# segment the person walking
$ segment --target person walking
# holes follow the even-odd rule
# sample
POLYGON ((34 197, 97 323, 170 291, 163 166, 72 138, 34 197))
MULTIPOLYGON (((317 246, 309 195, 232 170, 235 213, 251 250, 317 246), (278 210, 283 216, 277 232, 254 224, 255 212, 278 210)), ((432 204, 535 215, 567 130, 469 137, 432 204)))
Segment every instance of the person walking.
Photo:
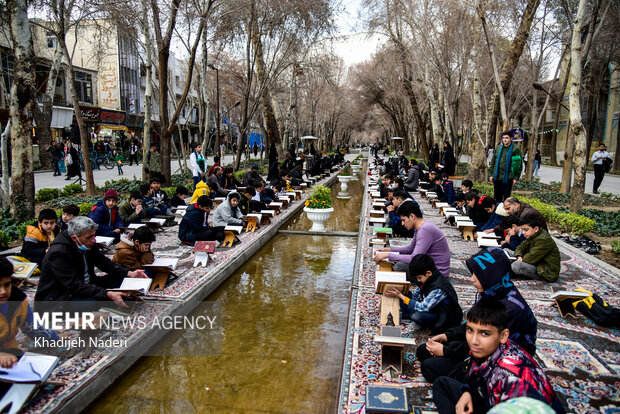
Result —
POLYGON ((595 152, 592 156, 591 160, 593 164, 595 177, 593 187, 593 194, 599 194, 598 189, 600 186, 604 177, 605 173, 609 171, 611 164, 611 159, 610 155, 606 150, 605 144, 601 143, 599 146, 599 150, 595 152))
POLYGON ((139 165, 138 160, 137 153, 138 155, 138 147, 135 142, 136 141, 132 141, 129 147, 129 152, 130 156, 129 158, 130 166, 132 166, 134 161, 137 165, 139 165))
POLYGON ((534 175, 537 176, 538 176, 538 171, 541 165, 542 161, 542 159, 541 154, 539 150, 536 150, 536 152, 534 162, 534 175))
POLYGON ((51 154, 54 174, 52 175, 56 176, 60 176, 61 174, 59 167, 59 162, 62 157, 62 148, 54 141, 52 141, 51 145, 48 150, 51 154))
POLYGON ((522 158, 520 148, 513 143, 513 135, 512 131, 506 131, 502 133, 502 142, 495 150, 489 171, 490 175, 490 180, 494 186, 494 197, 498 202, 502 202, 511 195, 512 188, 516 183, 520 177, 522 169, 522 158))

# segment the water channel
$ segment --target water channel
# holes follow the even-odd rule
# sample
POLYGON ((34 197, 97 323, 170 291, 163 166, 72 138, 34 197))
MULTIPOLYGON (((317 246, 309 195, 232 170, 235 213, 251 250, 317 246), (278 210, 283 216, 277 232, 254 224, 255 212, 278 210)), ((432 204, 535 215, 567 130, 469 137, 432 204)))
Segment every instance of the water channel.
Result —
MULTIPOLYGON (((89 412, 99 413, 120 412, 128 413, 181 412, 186 413, 209 412, 259 412, 263 413, 320 412, 334 412, 337 406, 339 380, 342 366, 351 284, 358 238, 302 235, 276 235, 212 294, 206 300, 219 302, 223 311, 223 334, 221 355, 200 357, 144 357, 123 377, 89 408, 89 412)), ((349 183, 350 200, 343 201, 336 198, 340 186, 337 182, 332 189, 335 210, 326 224, 327 230, 358 231, 363 187, 359 181, 349 183)), ((185 338, 181 334, 176 338, 169 338, 158 346, 192 346, 200 337, 185 338)), ((302 213, 282 229, 307 230, 312 225, 302 213)))

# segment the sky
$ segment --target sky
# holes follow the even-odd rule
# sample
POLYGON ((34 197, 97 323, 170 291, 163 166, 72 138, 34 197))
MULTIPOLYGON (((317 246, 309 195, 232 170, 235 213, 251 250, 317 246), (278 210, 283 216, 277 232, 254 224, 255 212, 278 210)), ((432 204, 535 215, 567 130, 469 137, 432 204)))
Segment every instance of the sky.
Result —
POLYGON ((362 0, 343 0, 342 5, 342 9, 336 16, 336 23, 338 27, 338 39, 334 41, 333 45, 335 52, 343 58, 347 66, 368 60, 381 43, 380 36, 376 34, 369 35, 367 31, 361 14, 362 8, 362 0))

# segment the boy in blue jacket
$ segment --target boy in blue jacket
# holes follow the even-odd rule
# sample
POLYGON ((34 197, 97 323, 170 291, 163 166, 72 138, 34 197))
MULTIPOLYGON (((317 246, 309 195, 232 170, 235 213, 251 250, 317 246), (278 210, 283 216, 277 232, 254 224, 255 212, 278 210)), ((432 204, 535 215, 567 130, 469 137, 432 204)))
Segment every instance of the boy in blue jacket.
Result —
POLYGON ((102 201, 101 199, 90 211, 89 216, 98 226, 96 233, 97 236, 114 237, 114 243, 118 243, 120 240, 121 227, 123 227, 123 223, 117 206, 118 200, 118 193, 114 190, 107 190, 102 201))
POLYGON ((442 181, 441 185, 444 193, 444 196, 440 198, 440 202, 445 202, 451 205, 454 203, 455 198, 456 194, 453 183, 449 178, 448 173, 442 173, 442 181))
POLYGON ((193 246, 196 241, 211 241, 216 240, 220 242, 226 237, 221 229, 209 226, 208 221, 208 217, 213 204, 209 196, 203 195, 198 198, 196 202, 188 207, 179 226, 179 238, 182 242, 193 246))

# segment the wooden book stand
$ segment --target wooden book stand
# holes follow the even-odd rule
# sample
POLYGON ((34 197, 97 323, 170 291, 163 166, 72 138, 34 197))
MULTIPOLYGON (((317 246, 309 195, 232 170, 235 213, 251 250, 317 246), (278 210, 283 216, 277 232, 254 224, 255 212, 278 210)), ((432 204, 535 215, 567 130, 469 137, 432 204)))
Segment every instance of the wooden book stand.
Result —
POLYGON ((250 216, 247 217, 247 220, 246 233, 249 232, 255 232, 255 230, 259 225, 259 224, 256 217, 250 216))
POLYGON ((224 232, 226 236, 222 244, 222 247, 232 247, 236 239, 236 236, 234 232, 225 230, 224 232))
POLYGON ((465 241, 475 241, 473 232, 475 231, 476 227, 474 226, 463 226, 458 229, 461 230, 463 237, 465 241))
POLYGON ((164 289, 169 277, 172 273, 172 271, 168 269, 162 268, 163 269, 158 269, 153 279, 153 281, 149 290, 151 291, 156 290, 162 291, 164 289))

